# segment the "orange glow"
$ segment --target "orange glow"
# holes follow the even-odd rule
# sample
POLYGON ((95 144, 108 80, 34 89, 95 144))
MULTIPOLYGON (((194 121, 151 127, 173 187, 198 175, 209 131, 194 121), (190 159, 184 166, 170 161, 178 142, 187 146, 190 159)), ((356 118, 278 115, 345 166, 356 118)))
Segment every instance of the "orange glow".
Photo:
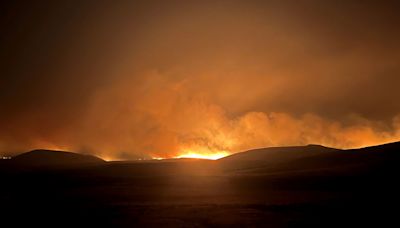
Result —
POLYGON ((214 152, 204 153, 192 151, 187 151, 175 157, 178 158, 192 158, 203 159, 216 160, 229 155, 231 153, 229 153, 225 151, 214 152))
POLYGON ((97 156, 99 157, 105 161, 108 161, 106 162, 111 161, 116 161, 120 160, 116 158, 108 155, 100 155, 102 156, 97 156))
MULTIPOLYGON (((2 53, 0 104, 0 156, 8 156, 35 149, 64 150, 99 156, 106 160, 139 160, 184 157, 215 159, 231 154, 257 148, 314 144, 337 148, 357 148, 400 140, 400 89, 399 44, 398 15, 390 7, 387 14, 385 5, 364 4, 362 10, 351 10, 358 4, 352 3, 343 11, 340 4, 304 3, 290 4, 285 1, 162 1, 140 3, 105 1, 101 4, 89 4, 73 14, 68 23, 62 23, 64 16, 22 8, 35 20, 26 20, 25 11, 13 11, 21 8, 12 5, 10 17, 18 19, 15 23, 9 23, 2 31, 7 39, 0 39, 0 47, 7 47, 2 53), (37 45, 38 40, 47 38, 44 28, 48 31, 59 31, 66 35, 49 36, 53 42, 37 45), (344 26, 338 26, 338 21, 352 21, 344 26), (20 32, 18 28, 31 28, 28 33, 20 32), (38 75, 38 80, 30 80, 29 75, 38 75)), ((42 8, 50 11, 51 7, 65 7, 59 3, 42 8)))

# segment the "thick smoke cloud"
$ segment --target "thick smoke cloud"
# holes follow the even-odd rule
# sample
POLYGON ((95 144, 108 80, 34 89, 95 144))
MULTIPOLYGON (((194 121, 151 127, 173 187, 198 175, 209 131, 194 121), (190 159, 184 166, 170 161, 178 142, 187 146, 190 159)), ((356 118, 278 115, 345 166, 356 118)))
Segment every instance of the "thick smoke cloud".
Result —
POLYGON ((252 148, 272 146, 315 144, 344 148, 358 147, 400 140, 400 93, 397 87, 400 83, 400 50, 398 25, 400 21, 395 2, 369 1, 334 1, 330 3, 317 1, 188 1, 100 2, 74 2, 62 3, 50 1, 41 4, 30 2, 11 3, 2 7, 1 65, 0 102, 0 153, 9 154, 36 148, 63 149, 95 154, 110 159, 127 159, 178 156, 187 153, 232 153, 252 148))

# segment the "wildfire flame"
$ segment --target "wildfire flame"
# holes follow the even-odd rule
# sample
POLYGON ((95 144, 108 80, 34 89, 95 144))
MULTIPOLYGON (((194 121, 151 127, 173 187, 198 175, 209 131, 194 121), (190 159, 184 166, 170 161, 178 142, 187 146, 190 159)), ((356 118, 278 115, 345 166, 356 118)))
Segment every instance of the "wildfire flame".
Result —
POLYGON ((204 153, 192 151, 187 151, 175 157, 178 158, 192 158, 203 159, 216 160, 224 157, 229 155, 230 153, 226 152, 228 151, 210 152, 204 153))

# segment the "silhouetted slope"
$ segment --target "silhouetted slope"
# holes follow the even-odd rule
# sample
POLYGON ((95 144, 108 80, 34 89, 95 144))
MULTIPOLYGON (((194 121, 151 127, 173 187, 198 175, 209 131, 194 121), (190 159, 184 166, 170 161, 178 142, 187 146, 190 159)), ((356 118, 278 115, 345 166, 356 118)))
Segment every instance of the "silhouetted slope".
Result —
POLYGON ((32 150, 34 151, 27 152, 14 157, 10 160, 14 165, 29 166, 70 166, 91 164, 104 163, 105 161, 97 157, 89 155, 85 155, 76 153, 63 151, 43 150, 32 150))
POLYGON ((248 161, 258 161, 262 160, 273 163, 290 160, 291 159, 295 159, 303 157, 311 156, 315 155, 329 151, 340 151, 337 149, 329 148, 317 145, 309 145, 305 146, 280 147, 261 148, 238 153, 219 159, 219 161, 224 162, 243 161, 241 162, 248 161))
POLYGON ((218 160, 219 163, 227 170, 246 170, 253 169, 258 172, 282 171, 312 169, 332 169, 345 168, 357 166, 369 166, 378 165, 384 163, 390 163, 400 160, 400 142, 399 142, 357 149, 343 150, 325 147, 317 145, 313 145, 290 147, 275 147, 252 150, 235 154, 218 160))
POLYGON ((337 149, 329 148, 317 145, 308 145, 306 146, 280 147, 275 147, 256 149, 238 153, 219 159, 218 162, 226 169, 231 170, 236 170, 252 168, 261 167, 266 166, 271 168, 272 167, 297 160, 309 157, 320 155, 326 153, 333 152, 335 153, 341 151, 337 149))
POLYGON ((302 164, 306 166, 316 166, 317 164, 322 167, 331 167, 351 165, 360 165, 369 166, 386 164, 390 164, 394 162, 399 162, 400 158, 400 142, 399 142, 357 149, 340 150, 333 152, 327 152, 303 158, 296 160, 297 164, 302 164))

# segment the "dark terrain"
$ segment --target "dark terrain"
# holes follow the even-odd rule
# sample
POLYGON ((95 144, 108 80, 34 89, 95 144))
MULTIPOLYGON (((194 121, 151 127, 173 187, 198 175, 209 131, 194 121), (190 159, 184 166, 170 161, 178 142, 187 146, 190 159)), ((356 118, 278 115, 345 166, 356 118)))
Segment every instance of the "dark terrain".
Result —
POLYGON ((316 145, 259 149, 236 154, 216 161, 189 159, 176 159, 156 161, 106 162, 95 157, 65 152, 38 150, 19 155, 10 160, 0 160, 1 185, 0 190, 0 227, 132 227, 136 226, 153 227, 218 227, 225 226, 256 227, 359 227, 363 226, 390 227, 399 227, 399 181, 400 143, 392 143, 379 146, 350 150, 339 150, 316 145))

